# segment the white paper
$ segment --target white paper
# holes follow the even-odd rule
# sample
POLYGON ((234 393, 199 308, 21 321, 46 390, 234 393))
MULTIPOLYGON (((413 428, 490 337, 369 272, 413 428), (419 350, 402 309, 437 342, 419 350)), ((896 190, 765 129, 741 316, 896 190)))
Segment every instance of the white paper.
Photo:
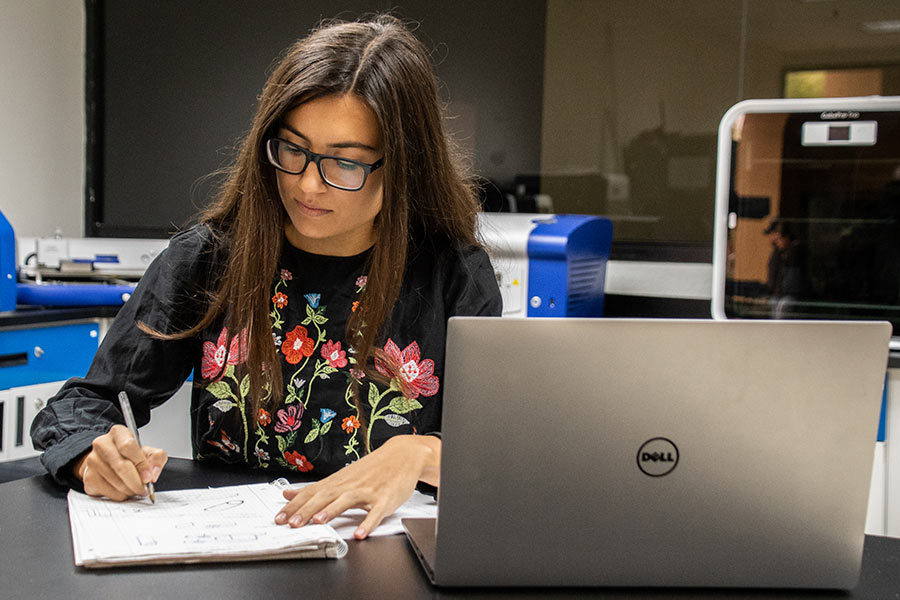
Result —
MULTIPOLYGON (((414 491, 409 500, 398 508, 393 514, 385 518, 381 523, 369 536, 383 536, 401 534, 404 530, 401 523, 402 518, 435 518, 437 514, 437 503, 433 497, 414 491)), ((350 509, 329 523, 343 539, 349 540, 354 539, 354 532, 368 514, 364 509, 350 509)), ((286 486, 294 489, 303 487, 311 483, 303 483, 286 486)))
POLYGON ((145 498, 119 502, 92 497, 71 490, 68 496, 69 512, 76 565, 93 566, 103 564, 154 562, 184 562, 218 560, 241 560, 272 556, 339 558, 347 552, 347 543, 327 524, 298 528, 275 525, 273 516, 284 502, 279 489, 269 483, 229 487, 157 492, 155 505, 145 498))
MULTIPOLYGON (((118 502, 69 491, 68 500, 75 564, 81 566, 103 566, 117 564, 183 562, 269 558, 342 557, 348 549, 345 539, 352 539, 354 532, 367 514, 363 509, 353 509, 326 525, 309 525, 299 528, 274 524, 274 516, 286 502, 281 492, 288 487, 284 479, 277 482, 203 489, 157 492, 155 505, 144 497, 118 502)), ((369 535, 375 536, 402 533, 401 519, 407 517, 436 517, 436 502, 428 496, 415 492, 412 497, 369 535)))

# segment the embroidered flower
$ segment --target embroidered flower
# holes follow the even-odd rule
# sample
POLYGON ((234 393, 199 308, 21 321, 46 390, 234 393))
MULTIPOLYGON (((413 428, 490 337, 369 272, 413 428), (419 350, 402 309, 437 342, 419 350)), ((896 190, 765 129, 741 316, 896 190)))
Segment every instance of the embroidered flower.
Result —
POLYGON ((266 462, 270 460, 269 453, 262 448, 256 447, 255 450, 255 454, 259 462, 266 462))
POLYGON ((265 410, 260 408, 258 412, 258 421, 263 427, 268 426, 271 422, 271 417, 270 413, 265 410))
POLYGON ((277 347, 281 346, 282 342, 282 337, 274 332, 272 334, 274 343, 276 347, 277 347))
POLYGON ((327 423, 333 419, 336 415, 336 413, 333 409, 323 408, 320 411, 320 419, 323 424, 327 423))
POLYGON ((224 453, 227 454, 230 452, 238 452, 238 447, 232 441, 226 432, 223 430, 220 437, 221 441, 207 440, 207 443, 216 447, 224 453))
POLYGON ((420 394, 424 396, 434 396, 440 387, 438 377, 434 375, 434 363, 432 359, 421 360, 419 345, 414 341, 401 351, 397 345, 389 338, 384 347, 384 351, 392 360, 399 370, 395 374, 385 362, 376 357, 375 362, 376 369, 385 376, 398 379, 405 396, 411 399, 417 398, 420 394))
POLYGON ((321 296, 321 294, 317 293, 304 294, 304 298, 306 298, 310 306, 314 309, 318 308, 321 296))
POLYGON ((363 370, 356 368, 351 368, 350 370, 350 374, 352 378, 359 380, 363 379, 366 376, 363 370))
POLYGON ((277 308, 282 309, 288 304, 288 298, 285 294, 281 292, 277 292, 271 299, 277 308))
POLYGON ((308 333, 306 328, 302 326, 296 326, 292 331, 286 334, 286 339, 282 345, 281 349, 286 358, 286 361, 291 364, 296 364, 301 361, 304 357, 309 357, 313 352, 315 344, 312 339, 308 337, 308 333))
POLYGON ((281 273, 280 273, 282 281, 283 280, 288 281, 292 280, 292 274, 289 270, 285 269, 281 269, 281 273))
POLYGON ((295 378, 291 381, 297 390, 298 390, 304 386, 306 382, 306 380, 301 378, 295 378))
POLYGON ((341 425, 342 429, 349 434, 353 432, 360 427, 360 423, 356 416, 351 415, 351 416, 344 418, 341 425))
POLYGON ((220 379, 223 373, 223 367, 226 363, 232 365, 242 364, 247 359, 247 329, 242 330, 239 335, 232 338, 230 344, 226 347, 228 336, 227 328, 223 328, 215 344, 209 341, 203 343, 203 356, 201 362, 201 374, 204 379, 220 379))
POLYGON ((295 466, 300 472, 307 472, 313 469, 313 465, 308 460, 305 456, 296 451, 292 451, 288 452, 284 452, 284 458, 289 464, 295 466))
POLYGON ((295 431, 301 427, 301 419, 303 412, 303 404, 293 404, 284 409, 277 410, 276 416, 278 420, 274 427, 276 432, 283 433, 291 431, 295 431))
POLYGON ((367 282, 367 278, 366 274, 358 277, 355 283, 355 284, 358 289, 357 291, 360 291, 366 286, 367 282))
POLYGON ((356 312, 356 309, 357 311, 359 305, 359 301, 354 301, 351 306, 351 312, 356 312))
POLYGON ((346 357, 346 352, 341 349, 341 343, 328 340, 322 347, 321 356, 328 361, 329 366, 336 368, 342 368, 348 365, 348 361, 346 357))

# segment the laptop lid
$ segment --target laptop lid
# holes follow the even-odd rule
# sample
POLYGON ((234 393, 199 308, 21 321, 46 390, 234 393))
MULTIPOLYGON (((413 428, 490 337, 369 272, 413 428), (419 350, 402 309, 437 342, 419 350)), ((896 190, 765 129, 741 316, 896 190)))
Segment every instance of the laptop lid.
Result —
POLYGON ((440 585, 532 585, 698 586, 851 588, 858 579, 875 440, 891 325, 873 322, 751 321, 596 319, 515 319, 455 317, 449 321, 444 387, 442 471, 433 578, 440 585))

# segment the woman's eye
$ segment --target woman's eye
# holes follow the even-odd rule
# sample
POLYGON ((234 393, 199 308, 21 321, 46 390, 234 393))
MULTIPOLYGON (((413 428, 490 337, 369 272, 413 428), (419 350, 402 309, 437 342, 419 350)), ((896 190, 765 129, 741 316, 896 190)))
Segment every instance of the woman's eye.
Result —
POLYGON ((342 160, 336 160, 338 167, 342 170, 354 170, 359 168, 359 165, 353 162, 342 160))

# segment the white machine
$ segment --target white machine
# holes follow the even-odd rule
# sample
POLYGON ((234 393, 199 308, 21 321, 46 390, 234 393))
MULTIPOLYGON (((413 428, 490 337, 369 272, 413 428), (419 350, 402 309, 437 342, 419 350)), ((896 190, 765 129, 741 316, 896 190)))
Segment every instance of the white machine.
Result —
POLYGON ((560 316, 602 317, 606 268, 609 257, 612 234, 611 220, 597 216, 506 213, 479 213, 479 234, 486 246, 495 270, 503 301, 503 316, 536 317, 560 316))

